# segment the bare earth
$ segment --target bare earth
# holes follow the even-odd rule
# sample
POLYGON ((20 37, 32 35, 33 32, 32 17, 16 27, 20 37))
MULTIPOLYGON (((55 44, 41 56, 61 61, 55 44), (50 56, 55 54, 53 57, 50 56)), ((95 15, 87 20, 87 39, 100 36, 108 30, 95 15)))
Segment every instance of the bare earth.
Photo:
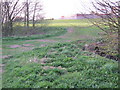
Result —
POLYGON ((31 44, 24 44, 22 45, 10 45, 10 48, 15 48, 26 47, 35 46, 31 44))
MULTIPOLYGON (((38 58, 34 57, 34 58, 29 60, 29 62, 35 63, 46 64, 47 61, 51 59, 49 58, 45 58, 45 57, 40 59, 40 61, 38 58)), ((56 67, 52 66, 43 66, 42 68, 46 70, 49 69, 59 69, 66 70, 66 69, 61 67, 61 66, 56 67)))

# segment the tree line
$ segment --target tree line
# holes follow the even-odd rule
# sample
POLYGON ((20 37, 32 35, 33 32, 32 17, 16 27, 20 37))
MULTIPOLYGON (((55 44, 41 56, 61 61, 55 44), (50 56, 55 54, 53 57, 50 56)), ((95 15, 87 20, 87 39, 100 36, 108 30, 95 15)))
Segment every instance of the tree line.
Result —
POLYGON ((42 14, 41 14, 43 7, 42 9, 42 5, 41 2, 36 0, 36 1, 24 0, 24 2, 22 2, 19 0, 4 0, 0 2, 0 8, 1 12, 0 14, 1 18, 2 34, 4 36, 12 36, 13 34, 13 23, 16 21, 22 21, 20 20, 24 21, 24 25, 28 30, 29 28, 29 22, 31 19, 32 23, 32 27, 35 28, 36 21, 39 17, 39 19, 43 18, 42 14))

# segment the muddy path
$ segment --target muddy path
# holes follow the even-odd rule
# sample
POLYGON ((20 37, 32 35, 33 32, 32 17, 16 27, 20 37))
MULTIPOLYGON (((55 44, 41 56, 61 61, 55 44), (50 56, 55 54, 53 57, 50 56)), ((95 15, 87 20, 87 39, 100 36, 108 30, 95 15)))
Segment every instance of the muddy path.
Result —
MULTIPOLYGON (((31 44, 24 44, 20 45, 18 44, 10 45, 9 48, 25 48, 23 49, 30 47, 34 47, 35 46, 34 43, 32 45, 31 42, 35 42, 33 41, 37 42, 42 43, 40 42, 45 42, 47 46, 47 44, 50 45, 47 43, 56 43, 60 41, 60 40, 56 40, 53 38, 61 38, 65 39, 67 36, 66 35, 74 32, 74 29, 71 27, 67 29, 67 33, 64 35, 59 36, 55 37, 54 37, 51 39, 40 39, 30 40, 26 40, 22 42, 26 42, 24 43, 29 42, 31 44)), ((70 42, 70 40, 62 40, 64 42, 70 42)), ((43 46, 43 45, 44 44, 40 45, 43 46)))
POLYGON ((53 43, 60 42, 61 39, 64 43, 65 42, 70 42, 72 40, 66 40, 67 37, 68 39, 68 35, 73 33, 74 32, 74 28, 73 27, 69 27, 68 29, 67 27, 67 32, 63 35, 53 37, 52 39, 42 39, 30 40, 26 40, 26 42, 33 41, 44 42, 48 43, 46 42, 50 43, 53 43), (56 38, 60 38, 60 40, 56 40, 56 38), (62 40, 62 39, 63 39, 64 40, 62 40))
POLYGON ((73 33, 74 31, 75 30, 71 27, 70 27, 66 29, 68 30, 67 31, 64 35, 52 37, 53 38, 42 39, 28 40, 17 42, 13 44, 9 45, 5 45, 5 50, 4 48, 2 54, 3 52, 3 56, 1 57, 0 58, 5 59, 10 57, 8 56, 11 56, 12 54, 12 56, 17 53, 29 51, 37 47, 44 47, 56 44, 57 43, 70 42, 72 41, 68 39, 64 39, 69 36, 68 35, 73 33), (4 51, 8 53, 6 55, 4 52, 4 51))

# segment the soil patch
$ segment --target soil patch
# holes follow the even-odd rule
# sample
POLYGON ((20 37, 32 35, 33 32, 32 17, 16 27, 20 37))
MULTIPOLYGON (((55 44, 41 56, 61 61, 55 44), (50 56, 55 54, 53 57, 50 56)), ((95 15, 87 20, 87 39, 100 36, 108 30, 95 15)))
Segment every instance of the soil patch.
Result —
POLYGON ((21 47, 21 45, 11 45, 10 48, 17 48, 21 47))
POLYGON ((5 64, 0 64, 0 73, 4 72, 3 71, 3 68, 1 68, 5 66, 5 64))
POLYGON ((29 60, 29 62, 33 62, 38 63, 39 59, 38 61, 38 58, 34 57, 34 58, 29 60))
POLYGON ((46 64, 47 61, 51 59, 49 58, 42 58, 40 61, 41 64, 46 64))
POLYGON ((2 56, 2 59, 8 59, 14 57, 11 55, 6 55, 2 56))
POLYGON ((34 49, 34 46, 33 48, 29 47, 21 47, 22 51, 26 51, 34 49))
POLYGON ((29 62, 33 62, 42 64, 46 64, 47 61, 51 59, 49 58, 43 58, 39 59, 35 57, 31 59, 30 58, 29 62))
POLYGON ((35 46, 31 44, 24 44, 22 45, 11 45, 10 48, 15 48, 26 47, 35 46))
POLYGON ((35 46, 31 44, 23 44, 23 46, 27 47, 31 46, 35 46))
POLYGON ((46 42, 59 42, 55 40, 44 39, 40 39, 42 40, 36 40, 34 41, 46 42))
POLYGON ((103 43, 97 42, 98 43, 85 44, 85 47, 84 45, 83 50, 89 51, 99 55, 103 57, 109 58, 110 59, 117 60, 118 62, 118 57, 110 54, 108 52, 105 47, 104 49, 103 47, 107 46, 103 43))
POLYGON ((6 65, 4 64, 0 64, 0 67, 4 67, 6 65))
POLYGON ((65 70, 67 69, 60 67, 62 66, 57 67, 51 66, 43 66, 45 67, 41 67, 46 70, 49 69, 58 69, 65 70))
POLYGON ((0 69, 0 73, 4 72, 3 71, 1 67, 0 69))
POLYGON ((46 47, 48 45, 46 44, 41 44, 40 47, 46 47))

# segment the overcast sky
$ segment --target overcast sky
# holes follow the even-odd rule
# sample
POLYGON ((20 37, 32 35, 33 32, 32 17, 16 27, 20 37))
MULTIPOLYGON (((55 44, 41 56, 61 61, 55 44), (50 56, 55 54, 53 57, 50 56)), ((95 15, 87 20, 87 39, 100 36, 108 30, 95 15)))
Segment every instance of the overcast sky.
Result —
MULTIPOLYGON (((41 1, 43 5, 43 9, 45 14, 44 13, 45 17, 50 18, 60 18, 62 16, 69 16, 73 15, 77 13, 88 13, 90 9, 89 9, 90 7, 93 11, 94 9, 93 10, 92 6, 91 2, 99 1, 97 0, 28 0, 33 2, 37 1, 41 1)), ((117 0, 110 0, 113 1, 119 1, 117 0)), ((21 2, 26 0, 20 0, 21 2)), ((100 1, 102 0, 98 0, 100 1)))
POLYGON ((43 0, 43 4, 45 13, 45 16, 48 17, 53 18, 51 17, 56 18, 60 18, 62 16, 69 16, 74 14, 83 12, 84 13, 88 13, 88 8, 91 7, 91 2, 95 0, 43 0))

